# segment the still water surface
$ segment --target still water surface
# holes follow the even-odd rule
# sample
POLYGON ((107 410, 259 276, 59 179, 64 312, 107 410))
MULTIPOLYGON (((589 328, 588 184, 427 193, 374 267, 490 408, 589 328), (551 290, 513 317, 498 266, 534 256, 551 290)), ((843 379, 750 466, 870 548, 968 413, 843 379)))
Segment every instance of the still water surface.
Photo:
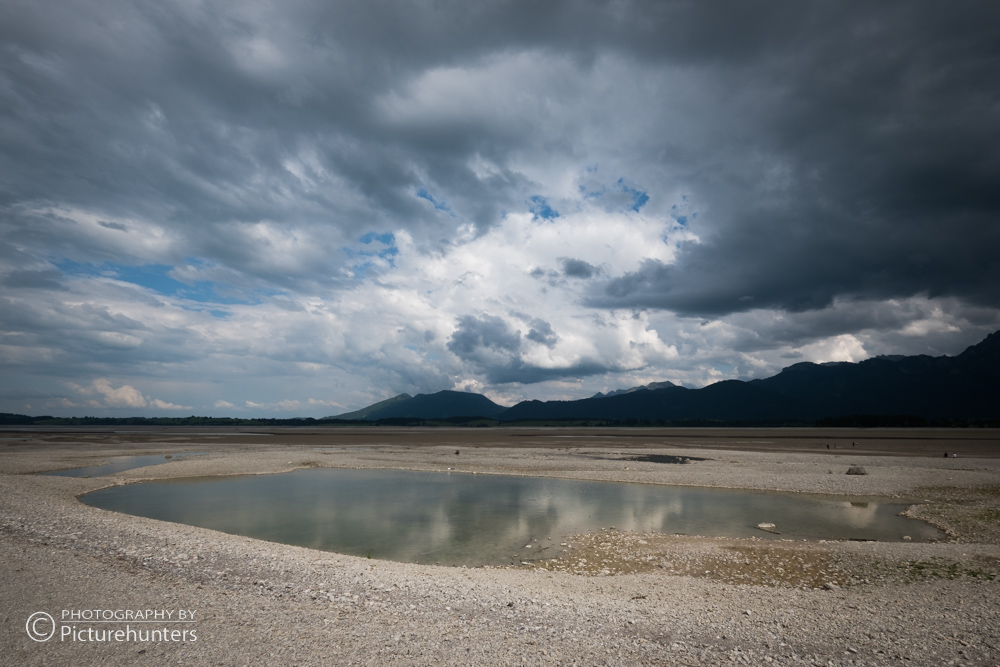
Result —
POLYGON ((165 455, 143 455, 108 457, 108 463, 72 469, 62 470, 44 473, 46 475, 72 477, 97 477, 133 469, 166 463, 171 460, 178 460, 187 456, 202 455, 206 452, 175 453, 169 458, 165 455))
POLYGON ((305 469, 283 474, 167 480, 107 488, 81 497, 82 502, 104 509, 212 529, 282 543, 394 561, 464 565, 500 564, 522 560, 557 556, 568 536, 612 526, 622 530, 712 536, 778 538, 753 527, 760 522, 775 523, 783 538, 900 540, 906 534, 916 541, 938 540, 942 535, 928 524, 896 516, 906 505, 808 495, 525 477, 375 470, 305 469))

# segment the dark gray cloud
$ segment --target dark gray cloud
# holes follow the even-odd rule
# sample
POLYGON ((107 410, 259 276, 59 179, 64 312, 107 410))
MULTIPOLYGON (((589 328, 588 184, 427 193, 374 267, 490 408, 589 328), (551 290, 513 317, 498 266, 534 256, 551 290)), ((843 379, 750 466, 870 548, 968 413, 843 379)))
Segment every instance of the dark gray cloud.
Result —
POLYGON ((1000 246, 1000 227, 994 221, 1000 210, 975 214, 953 210, 934 210, 922 215, 898 210, 878 220, 812 211, 808 204, 793 211, 775 211, 754 217, 745 213, 716 229, 705 243, 684 245, 674 265, 649 259, 637 270, 608 281, 601 292, 590 296, 591 305, 663 308, 683 315, 716 316, 758 308, 797 311, 827 308, 837 299, 890 299, 922 294, 933 297, 956 296, 971 302, 994 307, 1000 304, 1000 267, 991 249, 1000 246))
POLYGON ((579 259, 569 258, 560 258, 560 262, 562 266, 563 274, 568 277, 577 278, 588 279, 594 276, 600 272, 599 268, 579 259))
POLYGON ((886 4, 825 18, 821 9, 794 38, 782 39, 721 76, 733 78, 731 96, 746 103, 718 128, 727 138, 701 148, 727 151, 727 163, 710 155, 694 156, 698 172, 691 171, 689 184, 710 222, 692 225, 703 241, 683 246, 674 264, 652 261, 607 283, 591 304, 662 308, 683 314, 718 315, 761 307, 795 311, 827 307, 836 298, 895 298, 921 294, 954 296, 995 307, 1000 303, 1000 267, 993 250, 1000 246, 1000 195, 993 185, 1000 177, 1000 129, 995 110, 999 96, 997 8, 965 3, 960 13, 944 15, 923 4, 886 4))
POLYGON ((489 382, 500 385, 513 383, 525 385, 535 384, 553 380, 561 380, 569 378, 575 379, 606 374, 624 369, 609 366, 598 362, 587 362, 561 367, 542 367, 526 363, 519 359, 514 359, 510 363, 485 368, 485 375, 489 382))
MULTIPOLYGON (((499 317, 484 315, 478 317, 465 315, 458 320, 458 327, 449 340, 447 349, 462 359, 473 364, 485 377, 488 382, 495 385, 516 384, 528 385, 567 378, 578 378, 603 374, 621 369, 609 364, 587 360, 567 366, 543 367, 526 361, 521 353, 521 333, 513 330, 499 317)), ((550 348, 554 347, 559 339, 550 324, 536 317, 531 322, 531 328, 526 338, 550 348)))
POLYGON ((550 348, 554 347, 559 340, 558 336, 552 328, 551 324, 541 319, 536 318, 531 320, 531 327, 528 333, 525 337, 530 340, 550 348))
POLYGON ((501 318, 489 315, 483 315, 479 317, 471 316, 464 316, 459 319, 457 328, 446 345, 450 351, 465 359, 476 359, 480 350, 490 350, 504 352, 517 352, 521 344, 521 336, 519 331, 512 331, 501 318))
POLYGON ((65 286, 61 282, 62 274, 58 271, 51 269, 44 270, 17 270, 9 272, 0 281, 5 287, 53 290, 64 290, 65 286))

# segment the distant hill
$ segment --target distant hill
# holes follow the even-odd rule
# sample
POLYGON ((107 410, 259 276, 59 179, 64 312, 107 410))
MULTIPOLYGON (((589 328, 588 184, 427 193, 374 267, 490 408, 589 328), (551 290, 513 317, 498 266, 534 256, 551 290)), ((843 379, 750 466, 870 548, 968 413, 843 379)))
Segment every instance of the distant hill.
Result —
POLYGON ((499 417, 503 421, 532 421, 550 419, 648 420, 665 420, 752 421, 785 418, 790 408, 798 408, 797 402, 768 389, 755 387, 737 380, 728 380, 700 389, 690 389, 679 386, 571 401, 525 401, 510 408, 499 417))
POLYGON ((631 393, 638 391, 662 389, 665 388, 677 386, 673 383, 668 381, 664 381, 660 382, 653 382, 646 385, 633 387, 626 389, 620 389, 611 391, 607 393, 598 392, 590 398, 600 398, 614 396, 631 393))
MULTIPOLYGON (((442 419, 453 417, 496 417, 507 409, 480 394, 445 390, 432 394, 420 394, 400 400, 390 399, 390 403, 382 407, 376 404, 359 411, 366 414, 359 419, 372 420, 399 418, 442 419)), ((353 418, 340 415, 338 419, 353 418)))
POLYGON ((748 382, 788 397, 795 397, 805 404, 808 414, 820 417, 866 414, 906 414, 932 418, 1000 418, 1000 332, 995 332, 978 344, 971 346, 958 356, 880 356, 856 363, 824 364, 800 363, 787 368, 773 377, 748 382))
POLYGON ((363 420, 369 418, 369 415, 398 402, 413 399, 408 393, 403 393, 390 398, 376 403, 356 411, 325 418, 326 419, 353 420, 363 420))
POLYGON ((0 413, 0 425, 32 425, 40 421, 52 419, 54 418, 50 416, 44 416, 34 417, 26 415, 11 413, 0 413))
POLYGON ((1000 331, 955 357, 905 356, 877 357, 857 363, 795 364, 770 378, 748 381, 728 380, 697 389, 672 386, 644 391, 632 390, 573 401, 525 401, 510 408, 499 417, 504 421, 555 419, 763 421, 811 421, 855 415, 912 415, 927 419, 1000 419, 1000 331))

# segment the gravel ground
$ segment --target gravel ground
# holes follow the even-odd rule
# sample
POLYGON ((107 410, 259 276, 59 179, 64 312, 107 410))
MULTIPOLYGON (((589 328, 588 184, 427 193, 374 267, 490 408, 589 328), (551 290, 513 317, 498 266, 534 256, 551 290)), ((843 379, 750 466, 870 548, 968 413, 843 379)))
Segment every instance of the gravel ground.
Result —
POLYGON ((1000 459, 890 457, 671 448, 640 453, 707 458, 680 465, 633 461, 629 448, 469 448, 456 458, 453 447, 307 447, 226 443, 212 454, 99 478, 47 477, 31 473, 92 464, 114 454, 206 451, 177 440, 138 447, 39 443, 27 440, 0 452, 0 645, 5 665, 485 664, 678 665, 750 664, 807 665, 1000 665, 1000 459), (191 475, 264 474, 309 466, 460 471, 871 496, 920 501, 910 512, 948 531, 949 541, 929 544, 708 538, 631 533, 610 529, 569 539, 563 556, 506 568, 449 568, 371 560, 277 544, 99 510, 77 502, 76 495, 112 484, 191 475), (143 630, 182 629, 197 634, 186 641, 77 641, 61 637, 63 625, 83 634, 124 626, 60 620, 63 610, 148 610, 194 611, 196 623, 135 625, 143 630), (32 641, 25 622, 37 610, 54 615, 59 631, 49 642, 32 641), (844 475, 852 464, 864 465, 868 476, 844 475))

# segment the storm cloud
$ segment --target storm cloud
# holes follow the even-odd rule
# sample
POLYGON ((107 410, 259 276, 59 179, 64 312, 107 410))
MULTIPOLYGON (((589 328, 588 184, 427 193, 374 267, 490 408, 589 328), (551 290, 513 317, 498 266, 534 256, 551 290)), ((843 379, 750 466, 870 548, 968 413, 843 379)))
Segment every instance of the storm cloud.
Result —
POLYGON ((582 260, 570 258, 560 258, 564 276, 576 278, 588 279, 599 273, 599 268, 592 265, 582 260))
POLYGON ((897 353, 954 354, 1000 327, 1000 9, 985 2, 775 3, 604 2, 330 3, 299 0, 253 3, 110 2, 55 3, 6 3, 0 18, 0 411, 63 414, 233 410, 322 417, 402 393, 466 387, 507 403, 524 398, 573 398, 664 379, 695 387, 724 378, 767 376, 792 359, 824 361, 897 353))
POLYGON ((473 358, 479 351, 484 349, 505 352, 515 352, 520 348, 521 339, 519 331, 511 331, 501 318, 489 315, 479 317, 467 316, 460 318, 458 325, 448 344, 448 349, 463 358, 473 358))

